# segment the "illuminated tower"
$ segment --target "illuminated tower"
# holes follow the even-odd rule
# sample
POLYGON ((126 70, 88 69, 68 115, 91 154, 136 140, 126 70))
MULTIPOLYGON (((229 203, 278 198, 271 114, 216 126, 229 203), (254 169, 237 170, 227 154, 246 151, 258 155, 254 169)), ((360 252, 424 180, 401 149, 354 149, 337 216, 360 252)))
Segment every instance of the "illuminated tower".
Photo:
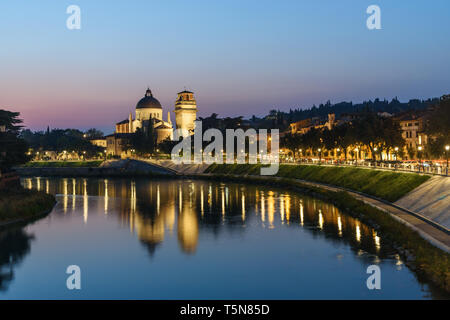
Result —
POLYGON ((177 99, 175 103, 175 113, 176 129, 182 129, 184 132, 188 132, 189 134, 193 134, 195 126, 194 122, 196 119, 197 107, 193 92, 188 91, 184 90, 186 91, 179 92, 177 99))

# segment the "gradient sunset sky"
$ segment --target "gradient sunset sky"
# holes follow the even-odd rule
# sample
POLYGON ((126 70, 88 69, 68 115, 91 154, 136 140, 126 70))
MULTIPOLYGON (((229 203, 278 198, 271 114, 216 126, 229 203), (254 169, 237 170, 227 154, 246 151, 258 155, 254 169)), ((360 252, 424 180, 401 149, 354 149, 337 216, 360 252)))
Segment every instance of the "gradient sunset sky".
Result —
POLYGON ((195 92, 201 117, 215 112, 222 116, 238 116, 264 115, 274 108, 285 110, 327 102, 353 101, 358 102, 378 97, 390 99, 396 96, 402 101, 417 98, 437 97, 450 92, 450 1, 446 0, 370 0, 343 0, 217 1, 213 0, 110 1, 89 0, 55 1, 46 0, 34 1, 17 0, 0 2, 0 108, 21 112, 26 125, 33 130, 70 127, 83 129, 95 127, 111 133, 116 122, 125 119, 149 86, 164 108, 164 119, 168 110, 173 111, 176 93, 186 88, 195 92), (380 5, 382 30, 369 31, 366 27, 366 8, 372 4, 380 5), (66 25, 66 9, 71 3, 81 7, 81 30, 67 30, 66 25))

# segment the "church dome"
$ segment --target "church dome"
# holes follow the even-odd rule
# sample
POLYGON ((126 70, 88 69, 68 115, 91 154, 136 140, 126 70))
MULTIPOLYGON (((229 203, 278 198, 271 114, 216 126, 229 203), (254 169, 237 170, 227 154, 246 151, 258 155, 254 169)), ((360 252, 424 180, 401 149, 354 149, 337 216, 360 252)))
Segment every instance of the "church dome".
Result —
POLYGON ((155 98, 154 98, 150 89, 147 89, 145 96, 137 103, 136 108, 137 109, 155 108, 162 109, 162 107, 159 101, 155 98))

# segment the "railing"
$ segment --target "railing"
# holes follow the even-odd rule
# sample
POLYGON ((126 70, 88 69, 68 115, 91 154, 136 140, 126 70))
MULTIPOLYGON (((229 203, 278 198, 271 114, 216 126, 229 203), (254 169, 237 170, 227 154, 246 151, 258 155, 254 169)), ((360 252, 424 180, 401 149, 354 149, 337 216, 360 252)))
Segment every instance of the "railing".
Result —
POLYGON ((430 164, 426 162, 419 163, 395 162, 397 163, 380 161, 352 160, 338 160, 330 159, 308 158, 303 158, 290 161, 282 160, 281 163, 286 164, 326 165, 330 166, 359 167, 382 170, 422 173, 432 175, 449 176, 450 170, 446 165, 442 165, 430 164))

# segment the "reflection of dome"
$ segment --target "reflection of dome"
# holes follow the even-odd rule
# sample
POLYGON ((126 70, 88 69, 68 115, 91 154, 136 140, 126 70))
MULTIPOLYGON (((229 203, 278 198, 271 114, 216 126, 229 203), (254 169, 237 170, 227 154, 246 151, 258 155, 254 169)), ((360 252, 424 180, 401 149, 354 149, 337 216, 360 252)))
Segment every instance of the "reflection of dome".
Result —
POLYGON ((156 108, 162 109, 162 107, 159 101, 155 98, 154 98, 150 89, 147 89, 145 96, 137 103, 136 108, 137 109, 156 108))

